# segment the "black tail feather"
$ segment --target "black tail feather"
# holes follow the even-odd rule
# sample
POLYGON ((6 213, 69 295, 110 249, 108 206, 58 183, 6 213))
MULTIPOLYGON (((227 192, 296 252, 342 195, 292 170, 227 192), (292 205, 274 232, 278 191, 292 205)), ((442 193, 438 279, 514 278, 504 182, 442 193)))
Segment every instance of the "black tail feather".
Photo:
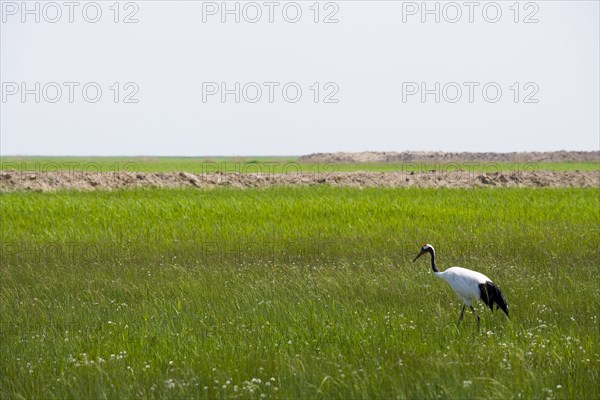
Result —
POLYGON ((508 306, 502 292, 499 287, 492 282, 489 281, 479 285, 480 291, 480 297, 483 302, 487 305, 493 313, 494 309, 493 306, 496 305, 496 309, 500 308, 509 317, 508 306))

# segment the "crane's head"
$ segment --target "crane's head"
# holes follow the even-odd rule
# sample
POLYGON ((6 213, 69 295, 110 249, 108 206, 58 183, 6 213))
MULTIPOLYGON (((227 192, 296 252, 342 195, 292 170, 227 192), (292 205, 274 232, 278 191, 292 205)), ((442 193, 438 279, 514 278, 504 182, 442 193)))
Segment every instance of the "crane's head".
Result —
POLYGON ((429 244, 424 244, 421 249, 420 251, 413 261, 414 262, 425 253, 434 253, 434 248, 429 244))

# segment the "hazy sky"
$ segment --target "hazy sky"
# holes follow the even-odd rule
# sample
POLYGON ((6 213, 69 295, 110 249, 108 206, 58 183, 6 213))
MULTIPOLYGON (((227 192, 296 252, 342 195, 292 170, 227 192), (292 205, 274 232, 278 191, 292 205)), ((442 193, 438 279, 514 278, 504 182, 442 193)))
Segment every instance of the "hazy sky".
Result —
POLYGON ((600 138, 600 10, 598 1, 488 2, 427 2, 425 13, 421 2, 385 1, 214 2, 186 1, 84 2, 27 2, 25 11, 21 2, 2 1, 0 81, 2 85, 0 154, 9 155, 292 155, 316 152, 381 150, 508 151, 547 150, 598 150, 600 138))

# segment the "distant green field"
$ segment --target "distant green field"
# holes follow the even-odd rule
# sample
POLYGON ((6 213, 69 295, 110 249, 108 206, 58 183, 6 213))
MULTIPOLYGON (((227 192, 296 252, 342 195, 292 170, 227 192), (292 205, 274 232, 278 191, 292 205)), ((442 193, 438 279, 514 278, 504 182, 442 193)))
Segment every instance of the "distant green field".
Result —
POLYGON ((446 171, 451 172, 461 169, 466 171, 485 172, 503 172, 520 171, 529 172, 546 170, 551 171, 593 171, 600 170, 600 163, 588 162, 540 163, 439 163, 435 164, 419 163, 371 163, 337 164, 326 163, 320 164, 299 162, 297 157, 288 157, 1 157, 0 162, 0 170, 14 169, 18 171, 30 171, 35 172, 58 171, 119 172, 171 172, 182 171, 199 174, 220 172, 257 173, 287 173, 308 172, 325 173, 357 171, 391 172, 395 171, 408 172, 446 171))
POLYGON ((596 189, 362 189, 319 187, 274 187, 266 189, 148 190, 0 194, 1 208, 2 260, 0 270, 0 396, 4 398, 344 398, 570 398, 600 398, 600 348, 598 312, 600 308, 600 191, 596 189), (435 245, 441 269, 461 264, 489 275, 504 290, 512 317, 477 306, 483 322, 480 334, 470 313, 457 330, 456 321, 461 305, 451 289, 432 274, 428 260, 411 261, 424 241, 435 245))

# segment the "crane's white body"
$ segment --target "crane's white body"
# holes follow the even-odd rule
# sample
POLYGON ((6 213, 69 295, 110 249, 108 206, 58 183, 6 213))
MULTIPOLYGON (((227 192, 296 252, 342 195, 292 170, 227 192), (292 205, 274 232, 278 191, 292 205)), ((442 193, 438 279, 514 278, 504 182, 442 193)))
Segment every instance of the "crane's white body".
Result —
POLYGON ((435 275, 448 283, 466 306, 472 306, 474 301, 479 300, 481 295, 479 285, 491 281, 487 276, 475 271, 460 267, 452 267, 440 272, 434 272, 435 275))

